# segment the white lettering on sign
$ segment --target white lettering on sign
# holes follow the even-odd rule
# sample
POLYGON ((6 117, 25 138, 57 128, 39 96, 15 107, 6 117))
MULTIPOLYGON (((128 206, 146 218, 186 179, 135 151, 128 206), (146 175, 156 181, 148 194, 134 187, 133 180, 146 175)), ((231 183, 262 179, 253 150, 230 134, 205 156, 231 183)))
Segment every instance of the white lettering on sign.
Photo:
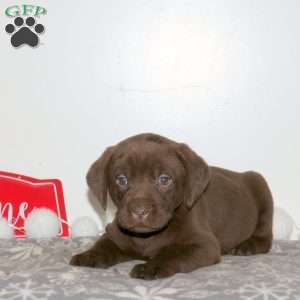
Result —
POLYGON ((7 219, 8 223, 12 225, 14 229, 22 230, 24 228, 19 228, 15 225, 19 222, 20 218, 23 219, 24 222, 26 218, 25 216, 25 213, 29 206, 30 205, 26 202, 21 202, 21 203, 17 209, 18 213, 16 218, 13 217, 14 213, 14 209, 15 209, 12 203, 6 202, 4 205, 0 200, 0 215, 2 218, 5 214, 6 211, 7 213, 7 219))

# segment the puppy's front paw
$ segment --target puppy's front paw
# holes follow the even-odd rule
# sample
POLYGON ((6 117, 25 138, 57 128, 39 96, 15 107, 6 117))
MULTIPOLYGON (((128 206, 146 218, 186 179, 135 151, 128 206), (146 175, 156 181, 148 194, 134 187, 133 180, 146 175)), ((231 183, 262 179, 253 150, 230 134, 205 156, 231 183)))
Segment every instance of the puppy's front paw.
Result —
POLYGON ((108 268, 110 265, 105 257, 97 254, 91 251, 87 251, 76 255, 71 258, 70 265, 77 266, 89 267, 98 268, 108 268))
POLYGON ((175 272, 170 268, 164 267, 159 265, 159 264, 148 262, 149 263, 139 264, 134 266, 130 273, 131 278, 135 278, 147 280, 153 280, 168 277, 174 274, 175 272))

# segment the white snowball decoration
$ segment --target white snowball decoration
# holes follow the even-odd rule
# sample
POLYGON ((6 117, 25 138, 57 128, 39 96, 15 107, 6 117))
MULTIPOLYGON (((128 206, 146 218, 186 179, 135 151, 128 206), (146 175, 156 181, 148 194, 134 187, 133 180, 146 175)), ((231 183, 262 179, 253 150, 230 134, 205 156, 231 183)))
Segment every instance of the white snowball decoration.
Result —
POLYGON ((10 239, 14 238, 14 229, 9 225, 8 221, 4 218, 0 217, 0 239, 10 239))
POLYGON ((99 230, 97 225, 95 221, 91 218, 86 216, 87 217, 81 217, 75 220, 71 227, 71 233, 72 237, 81 237, 92 236, 96 236, 99 234, 99 230))
POLYGON ((55 237, 59 234, 60 228, 60 222, 55 212, 47 208, 36 208, 31 211, 24 223, 24 227, 27 237, 34 238, 50 238, 55 237))
POLYGON ((274 211, 273 226, 273 230, 274 240, 289 240, 293 231, 294 227, 294 222, 292 218, 286 211, 281 208, 275 206, 274 211))

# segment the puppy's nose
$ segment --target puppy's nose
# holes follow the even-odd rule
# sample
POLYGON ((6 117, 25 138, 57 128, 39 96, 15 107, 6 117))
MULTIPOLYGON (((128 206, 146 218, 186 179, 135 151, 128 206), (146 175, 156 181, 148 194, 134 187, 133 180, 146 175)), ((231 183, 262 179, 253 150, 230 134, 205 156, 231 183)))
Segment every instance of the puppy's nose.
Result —
POLYGON ((152 209, 151 207, 133 207, 135 208, 131 208, 131 214, 132 214, 134 218, 139 219, 145 219, 150 213, 152 209))

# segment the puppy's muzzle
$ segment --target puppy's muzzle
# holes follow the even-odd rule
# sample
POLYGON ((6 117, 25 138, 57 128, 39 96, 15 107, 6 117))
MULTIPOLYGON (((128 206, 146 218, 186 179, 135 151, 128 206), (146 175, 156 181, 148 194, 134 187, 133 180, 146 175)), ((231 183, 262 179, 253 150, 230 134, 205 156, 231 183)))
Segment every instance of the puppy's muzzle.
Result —
POLYGON ((153 205, 152 205, 143 199, 135 199, 131 201, 128 206, 128 210, 133 219, 139 222, 144 222, 153 210, 153 205))

